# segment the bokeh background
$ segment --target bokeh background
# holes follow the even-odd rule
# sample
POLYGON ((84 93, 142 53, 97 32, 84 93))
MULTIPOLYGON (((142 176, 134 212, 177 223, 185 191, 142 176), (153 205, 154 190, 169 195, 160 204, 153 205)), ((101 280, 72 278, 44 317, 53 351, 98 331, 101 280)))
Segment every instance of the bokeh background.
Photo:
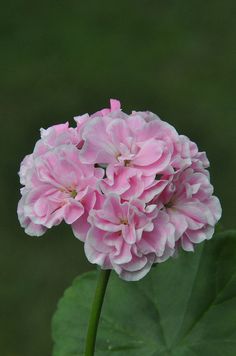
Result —
POLYGON ((174 125, 180 133, 184 133, 197 142, 201 150, 206 150, 211 163, 211 174, 216 194, 220 197, 224 212, 222 223, 225 228, 235 227, 236 195, 236 148, 236 41, 236 0, 215 1, 203 0, 159 1, 155 0, 129 1, 125 0, 75 1, 28 1, 9 0, 1 3, 0 39, 1 43, 0 68, 1 167, 0 284, 0 356, 51 356, 52 344, 49 326, 58 300, 75 276, 91 268, 86 261, 81 243, 73 237, 69 228, 61 226, 50 231, 42 238, 27 237, 17 222, 16 209, 20 187, 17 173, 20 162, 25 155, 31 152, 36 141, 39 137, 39 128, 67 121, 73 122, 73 116, 87 112, 91 113, 108 105, 109 98, 120 98, 124 111, 149 109, 174 125))

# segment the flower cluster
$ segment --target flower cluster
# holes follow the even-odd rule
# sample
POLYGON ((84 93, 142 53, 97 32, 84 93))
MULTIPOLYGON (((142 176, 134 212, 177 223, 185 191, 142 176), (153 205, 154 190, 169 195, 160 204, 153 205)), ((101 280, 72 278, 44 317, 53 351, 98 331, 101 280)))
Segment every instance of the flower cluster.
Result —
POLYGON ((175 254, 176 250, 180 247, 187 251, 194 251, 194 245, 212 237, 215 225, 221 216, 221 207, 218 199, 214 195, 208 172, 209 162, 204 152, 199 152, 197 146, 185 136, 179 135, 173 127, 151 112, 133 112, 129 115, 121 112, 119 100, 111 100, 111 107, 97 112, 91 116, 87 114, 75 118, 77 126, 73 128, 67 123, 53 126, 45 130, 41 128, 41 138, 36 144, 33 153, 25 157, 21 164, 19 175, 23 187, 21 191, 22 196, 18 205, 18 215, 21 225, 29 235, 41 236, 47 229, 64 221, 72 227, 74 235, 84 242, 85 253, 90 262, 99 265, 104 269, 114 269, 120 277, 126 280, 138 280, 147 274, 153 264, 162 262, 175 254))

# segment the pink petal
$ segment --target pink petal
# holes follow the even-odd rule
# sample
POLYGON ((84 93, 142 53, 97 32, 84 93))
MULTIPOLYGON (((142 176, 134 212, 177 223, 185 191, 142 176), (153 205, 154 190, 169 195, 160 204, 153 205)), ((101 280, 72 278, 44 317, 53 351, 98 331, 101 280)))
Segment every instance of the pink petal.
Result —
POLYGON ((77 219, 81 217, 81 216, 84 212, 84 208, 81 203, 75 201, 70 203, 65 206, 64 215, 64 219, 67 224, 71 224, 75 222, 77 219))
POLYGON ((161 157, 163 153, 164 145, 163 141, 159 141, 152 139, 143 144, 140 148, 140 150, 133 160, 133 164, 140 166, 146 166, 158 161, 161 157))

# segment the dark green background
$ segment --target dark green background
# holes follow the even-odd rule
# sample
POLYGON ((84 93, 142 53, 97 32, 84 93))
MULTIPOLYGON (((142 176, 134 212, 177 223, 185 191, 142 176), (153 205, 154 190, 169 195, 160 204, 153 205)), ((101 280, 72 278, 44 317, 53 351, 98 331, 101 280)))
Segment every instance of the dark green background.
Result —
POLYGON ((97 1, 1 1, 0 42, 0 67, 1 167, 1 187, 0 308, 0 356, 49 356, 51 352, 50 321, 58 299, 75 276, 92 267, 86 263, 82 244, 73 237, 69 228, 62 226, 50 231, 41 239, 26 236, 17 221, 16 210, 20 187, 17 173, 21 159, 30 152, 39 136, 39 128, 69 120, 73 123, 73 116, 87 112, 93 112, 107 105, 110 97, 120 99, 126 111, 148 109, 157 113, 176 127, 179 132, 187 135, 197 142, 201 150, 206 150, 211 163, 211 174, 216 193, 221 199, 224 213, 222 223, 226 228, 235 227, 236 193, 235 185, 236 179, 235 145, 236 113, 236 4, 235 0, 215 1, 204 0, 156 1, 103 0, 97 1))

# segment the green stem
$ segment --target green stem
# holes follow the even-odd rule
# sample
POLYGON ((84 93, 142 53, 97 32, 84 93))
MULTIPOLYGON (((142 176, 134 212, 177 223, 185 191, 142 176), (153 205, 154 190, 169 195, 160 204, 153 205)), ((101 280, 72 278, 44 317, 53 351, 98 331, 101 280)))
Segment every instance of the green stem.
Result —
POLYGON ((97 285, 93 302, 89 321, 87 334, 86 341, 85 356, 93 356, 94 354, 97 330, 100 316, 103 302, 106 289, 110 274, 111 270, 100 270, 98 277, 97 285))

